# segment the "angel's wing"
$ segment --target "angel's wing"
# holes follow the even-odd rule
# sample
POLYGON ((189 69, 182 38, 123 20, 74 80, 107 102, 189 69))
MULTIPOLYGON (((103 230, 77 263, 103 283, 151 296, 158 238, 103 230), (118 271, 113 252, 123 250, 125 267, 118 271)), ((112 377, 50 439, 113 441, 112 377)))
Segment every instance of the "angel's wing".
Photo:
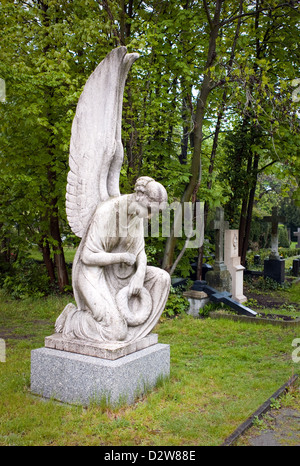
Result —
POLYGON ((99 202, 107 200, 111 196, 119 195, 119 178, 123 157, 123 148, 121 138, 121 130, 123 95, 126 78, 132 63, 139 57, 136 53, 128 54, 126 47, 119 47, 110 52, 106 57, 97 67, 87 81, 78 102, 76 112, 72 126, 69 160, 70 169, 67 181, 66 208, 67 216, 71 229, 78 237, 82 237, 85 229, 99 202))

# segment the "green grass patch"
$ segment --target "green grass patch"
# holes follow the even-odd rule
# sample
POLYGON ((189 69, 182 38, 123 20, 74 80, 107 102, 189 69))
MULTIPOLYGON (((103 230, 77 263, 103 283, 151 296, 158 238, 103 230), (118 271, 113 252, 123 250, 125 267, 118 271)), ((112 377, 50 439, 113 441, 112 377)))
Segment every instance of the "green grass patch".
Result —
MULTIPOLYGON (((76 248, 69 246, 64 246, 63 248, 66 262, 69 263, 73 262, 73 261, 77 248, 76 248)), ((40 261, 41 261, 44 259, 40 250, 37 246, 33 246, 30 252, 30 257, 35 260, 40 261)))

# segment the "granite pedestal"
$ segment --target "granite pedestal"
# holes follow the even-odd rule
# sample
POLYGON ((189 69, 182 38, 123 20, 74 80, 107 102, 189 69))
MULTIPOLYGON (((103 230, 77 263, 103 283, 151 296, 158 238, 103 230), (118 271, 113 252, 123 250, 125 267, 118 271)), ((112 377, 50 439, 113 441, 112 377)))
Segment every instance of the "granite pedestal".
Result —
POLYGON ((97 403, 104 402, 108 404, 115 405, 120 402, 132 404, 137 396, 139 396, 155 386, 159 379, 168 378, 170 371, 170 346, 165 344, 155 344, 146 348, 113 360, 73 353, 68 351, 49 348, 41 348, 33 350, 31 354, 31 389, 32 393, 64 402, 74 404, 88 405, 92 402, 97 403))

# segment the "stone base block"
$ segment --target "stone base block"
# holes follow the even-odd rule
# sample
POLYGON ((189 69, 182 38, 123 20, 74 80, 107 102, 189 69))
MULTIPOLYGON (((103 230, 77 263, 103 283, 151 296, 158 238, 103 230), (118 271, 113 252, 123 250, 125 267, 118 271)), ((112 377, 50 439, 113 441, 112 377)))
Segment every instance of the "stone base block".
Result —
POLYGON ((247 297, 243 295, 235 296, 233 294, 232 299, 233 299, 237 302, 241 304, 247 301, 247 297))
POLYGON ((183 296, 188 299, 190 306, 187 312, 187 314, 191 315, 194 317, 199 317, 199 311, 209 302, 209 298, 207 294, 205 292, 201 291, 194 290, 190 290, 183 293, 183 296))
POLYGON ((163 344, 157 344, 115 360, 104 359, 48 348, 41 348, 31 351, 31 389, 32 393, 48 398, 52 398, 66 403, 88 405, 92 402, 99 403, 103 402, 114 405, 119 402, 132 404, 137 396, 154 387, 160 378, 168 378, 170 371, 170 346, 163 344))

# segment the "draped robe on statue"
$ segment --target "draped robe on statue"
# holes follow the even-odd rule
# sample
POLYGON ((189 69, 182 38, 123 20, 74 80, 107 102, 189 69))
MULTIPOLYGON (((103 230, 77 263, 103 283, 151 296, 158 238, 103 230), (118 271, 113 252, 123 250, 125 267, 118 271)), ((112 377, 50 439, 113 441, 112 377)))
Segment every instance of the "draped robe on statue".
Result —
POLYGON ((73 306, 61 314, 62 324, 56 323, 61 326, 63 335, 68 338, 76 338, 107 343, 123 342, 125 343, 138 340, 148 335, 156 324, 164 308, 170 290, 170 276, 166 271, 152 266, 147 266, 144 248, 144 232, 143 219, 135 215, 130 215, 128 211, 131 195, 126 195, 113 198, 99 204, 83 237, 74 260, 73 269, 74 296, 78 307, 73 306), (132 265, 117 263, 106 265, 97 265, 97 258, 105 256, 109 260, 108 254, 119 254, 125 252, 133 254, 136 258, 136 263, 132 265), (132 297, 128 292, 129 285, 138 268, 144 277, 144 284, 140 294, 132 297))

